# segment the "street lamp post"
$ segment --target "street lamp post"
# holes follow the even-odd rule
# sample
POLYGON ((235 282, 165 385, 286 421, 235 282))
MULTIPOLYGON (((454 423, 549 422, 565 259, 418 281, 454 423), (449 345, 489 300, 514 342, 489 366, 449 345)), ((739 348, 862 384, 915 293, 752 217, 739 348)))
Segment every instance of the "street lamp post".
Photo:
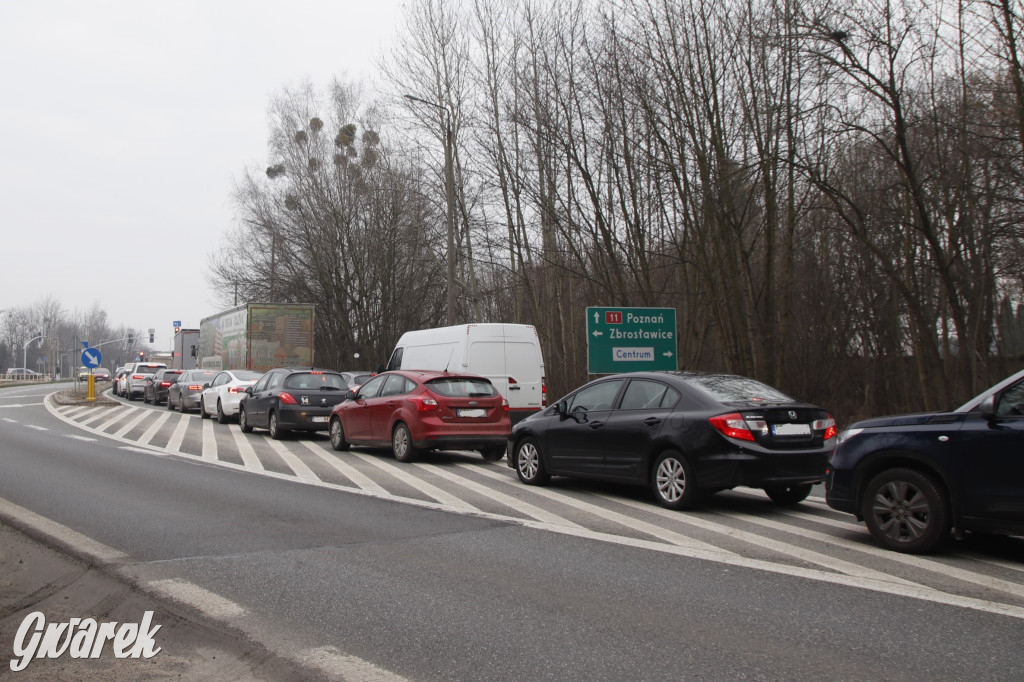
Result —
POLYGON ((44 335, 40 333, 40 334, 32 338, 25 343, 23 347, 23 363, 22 367, 27 368, 27 347, 33 342, 44 337, 44 335))
POLYGON ((452 118, 450 110, 442 104, 431 102, 407 93, 404 98, 442 110, 446 116, 445 135, 445 176, 447 211, 447 326, 455 325, 455 232, 454 228, 455 212, 455 197, 454 182, 452 118))

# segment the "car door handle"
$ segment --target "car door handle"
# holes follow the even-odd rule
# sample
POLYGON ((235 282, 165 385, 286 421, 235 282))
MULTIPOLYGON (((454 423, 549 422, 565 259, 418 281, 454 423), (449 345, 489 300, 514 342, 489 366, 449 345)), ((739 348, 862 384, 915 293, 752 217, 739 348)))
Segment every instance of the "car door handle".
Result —
POLYGON ((595 429, 600 428, 604 426, 604 422, 602 421, 593 421, 588 423, 591 429, 595 429))
POLYGON ((650 417, 645 419, 643 423, 648 426, 653 426, 658 424, 662 421, 660 418, 650 417))
POLYGON ((515 391, 521 390, 521 387, 519 386, 510 386, 509 385, 508 390, 512 391, 513 390, 517 390, 515 391))

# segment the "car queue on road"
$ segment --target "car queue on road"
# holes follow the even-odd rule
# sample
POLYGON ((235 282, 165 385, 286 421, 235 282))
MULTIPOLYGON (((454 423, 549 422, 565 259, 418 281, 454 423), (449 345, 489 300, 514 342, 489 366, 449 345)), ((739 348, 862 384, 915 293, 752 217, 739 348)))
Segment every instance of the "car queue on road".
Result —
MULTIPOLYGON (((716 492, 739 486, 762 488, 773 501, 786 507, 800 504, 817 483, 825 483, 826 503, 863 521, 881 546, 914 554, 934 551, 953 534, 961 538, 966 531, 1024 534, 1024 371, 1011 376, 951 412, 866 420, 839 432, 834 417, 823 408, 798 401, 761 382, 736 375, 694 372, 651 372, 606 376, 588 383, 512 426, 507 401, 486 377, 454 372, 394 370, 371 376, 359 373, 361 384, 353 388, 344 372, 313 368, 278 368, 268 372, 192 370, 173 377, 168 393, 182 413, 198 409, 203 419, 216 415, 219 424, 237 420, 243 433, 265 428, 274 440, 296 432, 327 431, 334 451, 355 447, 389 447, 397 461, 410 462, 429 449, 476 450, 493 462, 508 453, 508 464, 525 485, 544 485, 554 475, 648 487, 656 503, 671 509, 691 509, 716 492)), ((152 368, 135 366, 123 370, 114 391, 152 368)))

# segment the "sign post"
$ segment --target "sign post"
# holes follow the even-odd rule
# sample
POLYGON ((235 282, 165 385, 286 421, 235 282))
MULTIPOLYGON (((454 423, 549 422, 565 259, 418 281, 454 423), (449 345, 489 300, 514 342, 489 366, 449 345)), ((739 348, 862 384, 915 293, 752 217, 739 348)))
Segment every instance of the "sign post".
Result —
POLYGON ((608 374, 641 371, 674 371, 678 369, 677 351, 676 308, 587 307, 588 370, 589 374, 608 374))
POLYGON ((92 370, 100 365, 102 361, 102 353, 96 348, 89 348, 85 341, 81 357, 82 365, 90 369, 87 379, 87 401, 96 401, 95 390, 95 377, 92 370))

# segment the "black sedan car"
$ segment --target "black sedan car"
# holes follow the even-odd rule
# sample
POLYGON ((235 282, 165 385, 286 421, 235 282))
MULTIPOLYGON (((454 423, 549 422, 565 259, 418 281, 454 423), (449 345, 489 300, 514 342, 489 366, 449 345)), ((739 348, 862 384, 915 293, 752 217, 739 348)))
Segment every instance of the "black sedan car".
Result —
POLYGON ((524 484, 544 484, 552 474, 649 485, 658 503, 672 509, 692 508, 704 494, 740 486, 760 487, 779 504, 795 504, 806 498, 814 484, 824 479, 827 460, 836 440, 835 419, 824 409, 797 401, 756 380, 729 374, 682 372, 643 372, 606 377, 585 385, 548 408, 514 425, 510 439, 508 461, 524 484))
POLYGON ((157 405, 164 403, 167 400, 169 387, 179 378, 183 371, 179 369, 168 369, 164 368, 159 370, 153 375, 145 380, 144 394, 143 398, 145 403, 150 403, 157 405))
POLYGON ((247 433, 256 428, 267 428, 273 439, 280 439, 293 430, 314 432, 328 429, 331 412, 335 405, 344 400, 348 386, 341 374, 335 371, 310 368, 282 368, 268 371, 256 384, 245 388, 246 393, 239 406, 239 423, 242 431, 247 433))
POLYGON ((907 553, 926 553, 939 547, 953 530, 958 537, 966 531, 1024 533, 1024 370, 991 387, 953 411, 877 418, 858 422, 843 431, 830 461, 826 485, 826 499, 831 508, 856 515, 883 547, 907 553))

